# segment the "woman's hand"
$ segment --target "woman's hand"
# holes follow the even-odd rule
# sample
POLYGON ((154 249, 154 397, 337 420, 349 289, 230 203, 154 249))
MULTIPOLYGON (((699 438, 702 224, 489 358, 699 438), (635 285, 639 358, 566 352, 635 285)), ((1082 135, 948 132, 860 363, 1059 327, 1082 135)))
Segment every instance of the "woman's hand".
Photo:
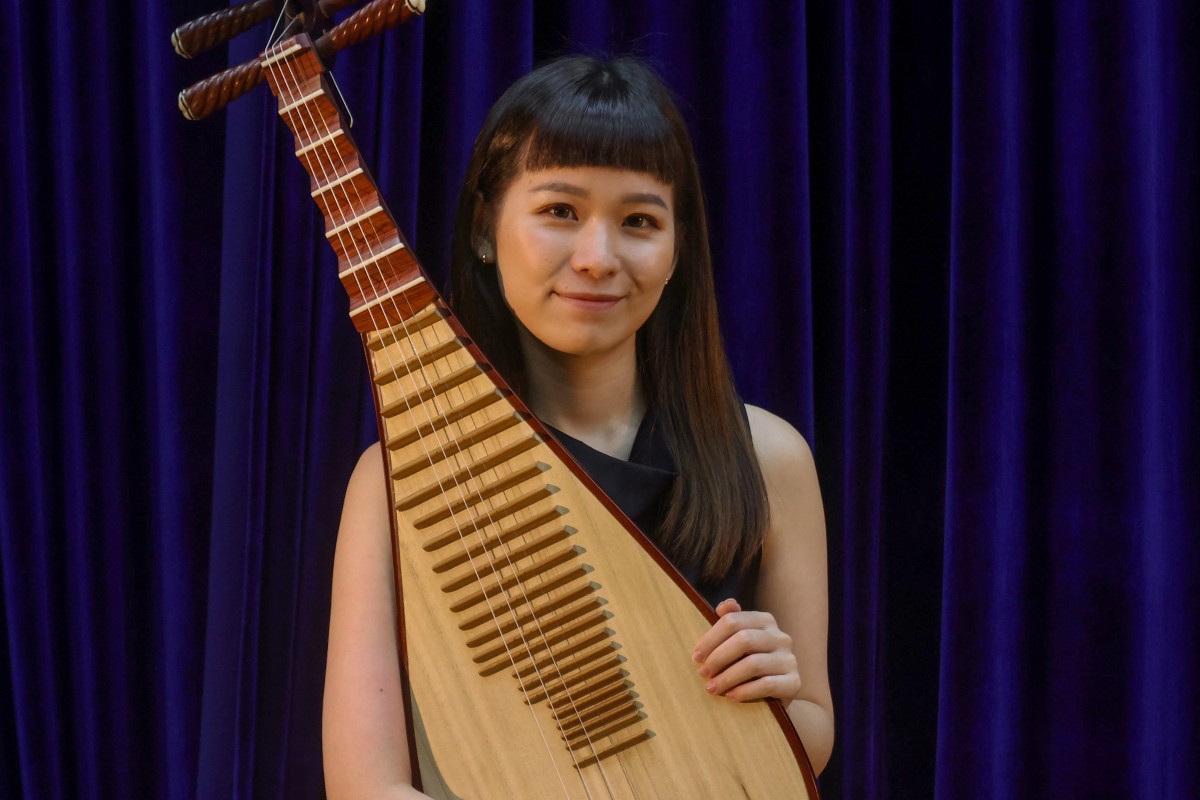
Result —
POLYGON ((735 599, 725 599, 715 609, 720 619, 698 642, 692 658, 700 664, 699 675, 706 680, 706 689, 709 693, 741 702, 768 697, 791 700, 799 694, 801 682, 790 636, 780 630, 773 615, 766 612, 744 612, 735 599))

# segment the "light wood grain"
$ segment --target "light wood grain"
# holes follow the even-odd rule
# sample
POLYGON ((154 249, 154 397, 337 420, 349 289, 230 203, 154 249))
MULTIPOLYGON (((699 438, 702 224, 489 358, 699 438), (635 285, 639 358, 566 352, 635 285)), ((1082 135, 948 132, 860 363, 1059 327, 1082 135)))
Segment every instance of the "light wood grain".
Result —
MULTIPOLYGON (((395 519, 410 686, 423 723, 424 774, 435 768, 440 777, 424 787, 432 796, 473 798, 698 797, 806 798, 804 773, 776 719, 765 703, 737 704, 707 695, 689 654, 710 623, 656 561, 573 474, 559 456, 485 373, 385 418, 385 439, 402 444, 384 450, 395 497, 402 506, 395 519), (491 398, 472 413, 454 414, 481 401, 491 398)), ((368 350, 382 405, 392 405, 474 362, 453 329, 431 308, 409 342, 388 332, 375 338, 368 350)))

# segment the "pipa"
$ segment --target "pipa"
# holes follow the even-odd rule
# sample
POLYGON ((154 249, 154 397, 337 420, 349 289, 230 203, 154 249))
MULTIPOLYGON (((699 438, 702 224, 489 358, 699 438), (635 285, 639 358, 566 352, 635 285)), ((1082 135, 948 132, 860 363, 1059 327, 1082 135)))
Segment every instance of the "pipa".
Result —
MULTIPOLYGON (((311 178, 311 193, 325 219, 325 235, 337 255, 339 278, 350 297, 350 318, 362 337, 374 394, 391 503, 401 665, 411 694, 410 741, 417 743, 414 780, 431 796, 446 798, 753 798, 757 800, 816 797, 815 782, 797 735, 779 702, 733 703, 708 696, 690 658, 693 645, 717 618, 710 608, 561 448, 489 364, 433 288, 407 246, 362 160, 327 86, 319 51, 356 41, 419 10, 399 0, 376 0, 314 43, 303 33, 269 48, 257 61, 227 72, 252 85, 265 76, 278 101, 279 115, 295 136, 295 153, 311 178)), ((189 117, 202 93, 180 98, 189 117)))

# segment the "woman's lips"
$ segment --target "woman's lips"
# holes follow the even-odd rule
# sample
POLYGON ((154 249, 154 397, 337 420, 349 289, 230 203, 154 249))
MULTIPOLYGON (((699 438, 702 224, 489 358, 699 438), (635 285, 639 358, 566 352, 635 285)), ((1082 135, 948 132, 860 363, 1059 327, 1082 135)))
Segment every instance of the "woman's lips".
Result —
POLYGON ((614 306, 623 298, 618 295, 613 295, 589 293, 569 293, 555 292, 557 296, 567 304, 582 310, 597 311, 605 310, 614 306))

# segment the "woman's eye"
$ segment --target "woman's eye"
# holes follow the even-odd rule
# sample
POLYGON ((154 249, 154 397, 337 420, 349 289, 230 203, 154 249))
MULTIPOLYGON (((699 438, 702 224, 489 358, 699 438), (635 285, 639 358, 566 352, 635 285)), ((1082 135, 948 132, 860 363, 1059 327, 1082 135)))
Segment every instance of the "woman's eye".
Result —
POLYGON ((563 204, 556 204, 548 207, 545 211, 551 216, 557 219, 570 219, 574 218, 574 214, 573 210, 570 206, 563 204))
POLYGON ((634 214, 627 218, 626 223, 629 226, 638 229, 654 228, 658 227, 657 222, 653 217, 643 214, 634 214))

